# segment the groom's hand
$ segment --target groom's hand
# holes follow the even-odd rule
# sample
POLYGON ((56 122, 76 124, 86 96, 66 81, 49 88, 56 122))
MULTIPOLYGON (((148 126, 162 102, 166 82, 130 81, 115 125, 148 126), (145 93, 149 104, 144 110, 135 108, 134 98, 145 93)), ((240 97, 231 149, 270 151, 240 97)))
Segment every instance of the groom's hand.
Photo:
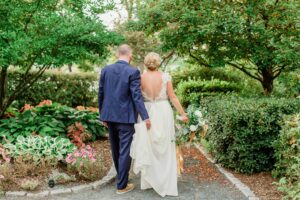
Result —
POLYGON ((107 122, 101 122, 104 127, 108 128, 108 126, 107 122))
POLYGON ((150 119, 146 119, 148 120, 145 120, 146 126, 148 130, 151 128, 151 123, 150 119))

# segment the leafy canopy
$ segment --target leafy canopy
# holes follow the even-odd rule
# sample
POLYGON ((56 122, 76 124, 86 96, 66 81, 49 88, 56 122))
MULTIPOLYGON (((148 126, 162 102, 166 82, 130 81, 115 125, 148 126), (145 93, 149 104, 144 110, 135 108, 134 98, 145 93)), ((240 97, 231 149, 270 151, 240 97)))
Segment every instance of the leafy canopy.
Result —
POLYGON ((182 0, 161 0, 157 1, 149 0, 139 14, 139 21, 136 23, 132 23, 135 28, 143 30, 149 34, 159 33, 165 51, 173 50, 182 55, 189 55, 202 66, 213 67, 229 65, 239 69, 251 77, 261 82, 264 88, 271 92, 274 79, 279 76, 283 70, 292 70, 300 65, 300 31, 299 27, 300 15, 300 2, 297 0, 286 1, 270 0, 230 0, 223 1, 217 0, 192 0, 188 1, 182 0))

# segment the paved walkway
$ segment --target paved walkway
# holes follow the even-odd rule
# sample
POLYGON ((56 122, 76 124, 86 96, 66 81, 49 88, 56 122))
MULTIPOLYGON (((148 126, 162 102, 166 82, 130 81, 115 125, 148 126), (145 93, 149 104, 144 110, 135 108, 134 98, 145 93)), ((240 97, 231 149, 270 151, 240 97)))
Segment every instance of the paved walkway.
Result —
MULTIPOLYGON (((168 197, 162 198, 159 196, 152 190, 141 191, 139 188, 139 177, 134 176, 132 182, 138 187, 133 191, 123 195, 119 195, 115 194, 114 182, 98 190, 90 191, 86 191, 78 194, 74 194, 58 196, 43 198, 43 200, 156 200, 160 199, 169 200, 246 200, 247 198, 241 193, 231 185, 227 186, 221 185, 215 182, 201 182, 195 181, 193 177, 189 177, 185 176, 179 180, 179 197, 168 197)), ((13 200, 26 200, 30 198, 18 198, 14 197, 13 200)))

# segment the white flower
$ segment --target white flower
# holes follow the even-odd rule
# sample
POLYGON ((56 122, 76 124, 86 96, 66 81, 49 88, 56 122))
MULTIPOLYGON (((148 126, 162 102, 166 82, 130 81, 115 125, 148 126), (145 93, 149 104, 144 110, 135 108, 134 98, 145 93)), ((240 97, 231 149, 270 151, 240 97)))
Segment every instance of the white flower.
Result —
POLYGON ((193 125, 190 126, 190 131, 194 132, 195 131, 197 130, 197 126, 193 125))
POLYGON ((201 111, 198 110, 194 112, 194 113, 197 117, 202 118, 203 115, 202 115, 201 111))
POLYGON ((201 127, 205 125, 205 121, 199 121, 199 126, 201 126, 201 127))
POLYGON ((0 174, 0 179, 4 179, 4 176, 0 174))

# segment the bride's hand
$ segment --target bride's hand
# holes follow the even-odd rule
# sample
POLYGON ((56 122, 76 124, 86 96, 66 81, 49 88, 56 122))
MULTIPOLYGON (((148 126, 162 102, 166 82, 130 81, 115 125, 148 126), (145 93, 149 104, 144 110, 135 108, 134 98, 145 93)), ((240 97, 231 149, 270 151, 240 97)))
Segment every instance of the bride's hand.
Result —
POLYGON ((182 114, 184 115, 181 115, 181 120, 185 123, 186 123, 190 120, 189 119, 186 114, 182 114))

